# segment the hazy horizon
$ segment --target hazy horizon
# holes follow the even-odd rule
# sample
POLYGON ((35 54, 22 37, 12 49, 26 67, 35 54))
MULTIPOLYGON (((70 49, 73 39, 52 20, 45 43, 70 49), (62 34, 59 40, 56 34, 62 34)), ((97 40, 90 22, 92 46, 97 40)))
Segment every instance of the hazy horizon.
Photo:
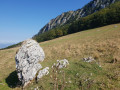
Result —
POLYGON ((7 47, 14 44, 16 43, 0 43, 0 49, 7 47))

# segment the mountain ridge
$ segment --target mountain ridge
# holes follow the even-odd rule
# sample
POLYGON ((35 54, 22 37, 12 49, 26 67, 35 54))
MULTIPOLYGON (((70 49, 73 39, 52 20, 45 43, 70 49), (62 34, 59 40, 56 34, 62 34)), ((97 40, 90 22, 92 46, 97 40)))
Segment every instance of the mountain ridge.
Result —
POLYGON ((100 10, 101 9, 102 9, 110 5, 111 4, 117 2, 115 1, 120 1, 120 0, 94 0, 92 1, 91 1, 86 5, 82 8, 80 9, 74 10, 76 11, 71 11, 65 12, 60 15, 59 15, 55 18, 50 20, 50 22, 49 22, 41 29, 40 30, 36 35, 40 35, 40 34, 55 28, 59 26, 63 25, 67 23, 70 23, 72 21, 78 20, 79 18, 84 17, 93 13, 100 10))

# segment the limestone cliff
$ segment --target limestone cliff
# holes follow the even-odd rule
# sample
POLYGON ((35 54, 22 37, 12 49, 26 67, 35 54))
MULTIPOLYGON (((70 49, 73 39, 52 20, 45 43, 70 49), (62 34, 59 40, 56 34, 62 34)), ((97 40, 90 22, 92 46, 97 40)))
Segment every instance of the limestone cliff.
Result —
POLYGON ((52 29, 57 27, 58 26, 65 25, 63 24, 70 23, 72 21, 76 20, 82 17, 84 17, 93 13, 100 10, 100 9, 104 8, 117 1, 120 1, 120 0, 94 0, 92 1, 86 5, 82 8, 75 11, 71 11, 63 13, 55 18, 49 21, 51 22, 48 23, 41 29, 40 30, 37 35, 38 35, 52 29))

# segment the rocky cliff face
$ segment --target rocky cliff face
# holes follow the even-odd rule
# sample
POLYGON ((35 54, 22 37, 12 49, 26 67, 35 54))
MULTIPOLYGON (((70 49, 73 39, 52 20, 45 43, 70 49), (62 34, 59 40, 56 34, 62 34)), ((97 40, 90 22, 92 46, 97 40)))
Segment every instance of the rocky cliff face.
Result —
POLYGON ((117 1, 120 1, 120 0, 94 0, 92 1, 86 5, 82 8, 75 11, 71 11, 63 13, 55 18, 51 20, 50 21, 50 22, 45 25, 39 32, 38 35, 54 28, 58 26, 60 26, 70 22, 78 19, 82 17, 84 17, 93 13, 108 6, 113 3, 117 1))

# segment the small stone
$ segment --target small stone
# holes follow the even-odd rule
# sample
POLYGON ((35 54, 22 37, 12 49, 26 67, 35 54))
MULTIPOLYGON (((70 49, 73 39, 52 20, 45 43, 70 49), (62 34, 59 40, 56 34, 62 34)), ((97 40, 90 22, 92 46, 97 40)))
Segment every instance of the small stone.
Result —
POLYGON ((72 81, 69 81, 69 83, 72 83, 72 81))
POLYGON ((86 62, 91 62, 95 60, 94 58, 90 57, 86 58, 83 58, 83 61, 86 62))
POLYGON ((42 70, 40 70, 37 76, 37 79, 39 79, 43 77, 44 76, 49 74, 49 70, 48 72, 49 68, 50 67, 47 67, 42 70))
POLYGON ((119 26, 115 25, 114 27, 117 28, 119 26))
POLYGON ((62 59, 64 60, 57 60, 57 64, 53 64, 53 66, 59 69, 66 67, 68 64, 69 66, 69 63, 67 59, 62 59))
POLYGON ((78 73, 75 75, 78 76, 80 74, 78 73))

